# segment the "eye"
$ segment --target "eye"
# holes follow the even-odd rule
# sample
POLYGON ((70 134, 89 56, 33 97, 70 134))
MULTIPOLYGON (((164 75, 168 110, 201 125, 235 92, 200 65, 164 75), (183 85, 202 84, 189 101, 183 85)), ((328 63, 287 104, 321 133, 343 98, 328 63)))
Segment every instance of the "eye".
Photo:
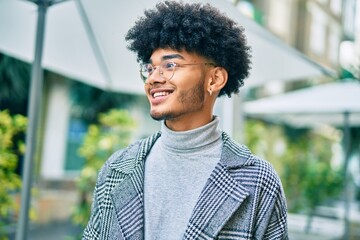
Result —
POLYGON ((169 71, 173 71, 177 65, 176 63, 172 62, 165 62, 163 63, 162 64, 162 68, 165 70, 169 71))
POLYGON ((143 71, 149 73, 147 74, 151 74, 154 70, 154 67, 150 64, 145 64, 143 67, 143 71))

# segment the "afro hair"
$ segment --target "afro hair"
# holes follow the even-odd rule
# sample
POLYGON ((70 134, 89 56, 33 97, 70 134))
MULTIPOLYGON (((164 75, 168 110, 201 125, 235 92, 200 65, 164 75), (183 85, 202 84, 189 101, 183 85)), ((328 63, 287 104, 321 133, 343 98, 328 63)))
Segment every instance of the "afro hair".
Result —
POLYGON ((247 40, 244 32, 244 28, 222 13, 217 9, 208 4, 192 3, 194 4, 172 1, 166 1, 158 4, 154 9, 146 10, 143 17, 139 18, 134 25, 128 32, 125 39, 129 42, 128 48, 136 53, 139 62, 148 62, 152 54, 156 49, 167 48, 173 49, 178 51, 183 50, 198 54, 215 62, 217 66, 225 68, 228 73, 228 83, 220 90, 219 97, 226 94, 230 97, 232 93, 238 93, 240 88, 244 83, 244 79, 248 77, 251 63, 251 49, 247 44, 247 40))

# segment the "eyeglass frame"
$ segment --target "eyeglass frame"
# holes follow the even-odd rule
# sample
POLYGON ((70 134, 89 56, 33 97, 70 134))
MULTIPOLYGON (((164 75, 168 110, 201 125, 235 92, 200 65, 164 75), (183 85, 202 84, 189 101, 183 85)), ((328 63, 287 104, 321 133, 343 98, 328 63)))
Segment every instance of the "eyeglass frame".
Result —
POLYGON ((216 64, 211 62, 193 63, 184 63, 182 64, 174 62, 174 61, 165 60, 160 63, 160 64, 156 66, 151 64, 152 63, 144 63, 140 64, 140 68, 139 73, 140 71, 140 77, 145 84, 151 74, 152 75, 155 72, 158 67, 159 69, 159 75, 167 81, 170 81, 173 77, 175 73, 177 67, 179 67, 191 65, 202 65, 202 64, 206 65, 210 65, 216 67, 218 66, 216 64), (160 69, 167 69, 163 67, 165 64, 169 64, 169 63, 174 65, 172 70, 172 74, 170 78, 165 78, 164 75, 164 71, 160 71, 160 69), (147 70, 148 71, 143 71, 147 68, 144 66, 151 66, 152 69, 151 73, 147 70), (143 73, 143 72, 147 72, 148 76, 146 78, 143 73))

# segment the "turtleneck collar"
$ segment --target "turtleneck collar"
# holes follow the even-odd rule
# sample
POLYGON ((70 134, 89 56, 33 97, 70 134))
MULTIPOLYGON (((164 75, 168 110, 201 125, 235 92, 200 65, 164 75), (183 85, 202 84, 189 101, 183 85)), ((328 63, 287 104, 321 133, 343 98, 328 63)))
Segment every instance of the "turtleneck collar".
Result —
POLYGON ((199 149, 204 150, 209 147, 214 143, 221 138, 221 132, 218 127, 219 123, 219 118, 214 115, 214 119, 209 123, 201 127, 194 129, 186 131, 177 132, 169 129, 163 121, 161 128, 162 135, 160 139, 162 147, 166 150, 172 152, 181 153, 192 152, 199 149))

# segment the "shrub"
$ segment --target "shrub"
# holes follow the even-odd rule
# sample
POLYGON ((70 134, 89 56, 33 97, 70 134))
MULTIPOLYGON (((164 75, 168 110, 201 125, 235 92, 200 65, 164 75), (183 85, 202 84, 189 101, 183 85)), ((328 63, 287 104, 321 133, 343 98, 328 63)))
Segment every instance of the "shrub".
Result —
POLYGON ((132 130, 135 125, 133 120, 127 111, 123 110, 117 110, 113 109, 106 113, 99 114, 99 123, 90 125, 84 139, 83 143, 78 151, 80 156, 86 160, 77 182, 77 187, 80 194, 80 200, 73 212, 73 222, 78 225, 85 227, 90 217, 90 210, 92 197, 92 193, 94 189, 97 177, 97 173, 108 157, 117 150, 123 148, 129 144, 132 130))
POLYGON ((27 121, 26 116, 18 115, 11 116, 7 110, 4 110, 0 112, 0 183, 1 181, 0 190, 0 240, 7 239, 4 227, 12 222, 14 217, 16 216, 19 209, 18 202, 14 198, 15 193, 17 193, 21 187, 21 177, 16 172, 18 167, 19 159, 25 153, 25 145, 22 138, 26 129, 27 121))

